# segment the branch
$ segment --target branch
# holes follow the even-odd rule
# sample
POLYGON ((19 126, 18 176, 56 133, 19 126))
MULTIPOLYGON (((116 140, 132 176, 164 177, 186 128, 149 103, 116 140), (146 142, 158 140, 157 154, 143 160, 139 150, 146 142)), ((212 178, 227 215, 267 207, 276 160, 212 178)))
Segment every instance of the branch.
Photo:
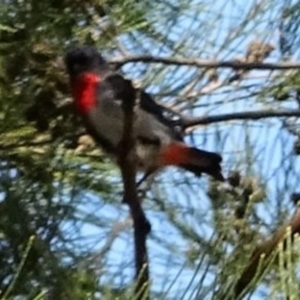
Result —
POLYGON ((201 59, 196 58, 174 57, 161 57, 149 55, 129 55, 124 57, 114 58, 109 62, 121 66, 125 64, 134 62, 153 63, 159 63, 167 65, 181 65, 197 67, 204 68, 226 68, 244 70, 256 69, 257 70, 279 70, 296 69, 300 69, 300 61, 294 61, 274 63, 258 63, 242 62, 234 60, 230 61, 221 61, 201 59))
MULTIPOLYGON (((288 237, 286 236, 286 232, 289 227, 291 228, 291 233, 292 241, 295 234, 300 233, 300 210, 298 209, 295 214, 291 221, 279 228, 275 234, 269 239, 264 242, 260 245, 256 247, 251 256, 250 262, 246 267, 242 273, 240 277, 236 283, 234 288, 235 298, 233 299, 238 299, 242 294, 251 282, 254 277, 260 276, 263 272, 265 268, 260 268, 259 273, 257 275, 258 267, 260 264, 262 254, 264 254, 264 261, 268 261, 268 259, 277 246, 281 241, 285 242, 288 237)), ((286 247, 286 243, 284 243, 284 250, 286 247)))
POLYGON ((267 118, 282 117, 300 117, 300 110, 265 110, 251 111, 232 113, 216 115, 212 116, 190 117, 184 117, 182 120, 182 126, 185 128, 198 125, 204 125, 219 122, 225 121, 240 120, 255 120, 267 118))
POLYGON ((133 152, 135 141, 133 133, 134 117, 134 108, 136 95, 136 91, 129 80, 125 80, 123 93, 122 106, 124 113, 124 124, 122 138, 119 145, 118 158, 118 162, 121 170, 124 189, 124 195, 123 202, 129 206, 131 216, 133 220, 134 234, 135 258, 136 280, 135 299, 140 300, 146 300, 150 298, 147 294, 149 281, 149 275, 148 258, 146 240, 151 228, 142 208, 140 200, 137 194, 136 181, 136 171, 135 156, 133 152))

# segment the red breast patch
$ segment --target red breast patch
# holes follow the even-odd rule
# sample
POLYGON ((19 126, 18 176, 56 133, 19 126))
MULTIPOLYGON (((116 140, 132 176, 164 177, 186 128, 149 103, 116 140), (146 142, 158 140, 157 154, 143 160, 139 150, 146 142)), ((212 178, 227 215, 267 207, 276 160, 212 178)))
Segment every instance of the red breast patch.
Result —
POLYGON ((82 73, 75 81, 75 83, 73 87, 73 97, 77 108, 79 112, 83 114, 86 113, 95 106, 97 99, 97 86, 100 81, 100 76, 94 73, 82 73))

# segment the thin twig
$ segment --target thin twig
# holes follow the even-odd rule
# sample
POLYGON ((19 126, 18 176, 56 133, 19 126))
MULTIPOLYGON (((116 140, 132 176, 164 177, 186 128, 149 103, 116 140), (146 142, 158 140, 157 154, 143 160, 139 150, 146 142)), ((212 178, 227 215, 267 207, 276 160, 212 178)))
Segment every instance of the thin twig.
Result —
POLYGON ((137 194, 136 181, 136 171, 135 156, 133 152, 135 141, 133 133, 134 117, 134 108, 136 95, 136 91, 132 85, 131 81, 127 80, 124 83, 124 89, 123 93, 122 106, 124 113, 124 125, 122 138, 119 145, 119 155, 118 160, 122 175, 124 190, 124 195, 123 202, 127 204, 129 207, 132 219, 133 219, 134 235, 136 279, 135 299, 140 300, 145 300, 149 299, 148 295, 149 273, 147 247, 146 242, 147 236, 150 231, 150 225, 141 206, 141 202, 137 194))
POLYGON ((279 70, 296 69, 300 69, 300 61, 293 61, 274 63, 258 63, 242 62, 234 60, 225 61, 221 61, 201 59, 196 58, 174 57, 163 57, 148 55, 130 55, 125 57, 118 57, 111 60, 110 63, 114 64, 123 65, 129 63, 135 62, 152 63, 159 63, 167 65, 181 65, 198 67, 203 68, 226 68, 244 70, 249 70, 253 69, 260 70, 279 70))
POLYGON ((233 113, 223 114, 211 116, 191 117, 184 117, 182 121, 182 126, 185 128, 198 125, 205 125, 224 121, 243 120, 255 120, 268 118, 281 117, 300 117, 300 110, 284 109, 286 110, 267 110, 249 111, 233 113))

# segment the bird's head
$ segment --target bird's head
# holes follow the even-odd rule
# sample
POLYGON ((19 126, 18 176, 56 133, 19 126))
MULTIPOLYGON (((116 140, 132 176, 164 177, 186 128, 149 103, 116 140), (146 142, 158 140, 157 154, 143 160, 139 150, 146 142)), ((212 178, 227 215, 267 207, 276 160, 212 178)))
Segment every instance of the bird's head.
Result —
POLYGON ((95 47, 89 46, 80 46, 67 52, 64 59, 65 64, 70 77, 73 78, 81 74, 86 72, 99 73, 103 70, 107 68, 107 64, 105 60, 95 47))

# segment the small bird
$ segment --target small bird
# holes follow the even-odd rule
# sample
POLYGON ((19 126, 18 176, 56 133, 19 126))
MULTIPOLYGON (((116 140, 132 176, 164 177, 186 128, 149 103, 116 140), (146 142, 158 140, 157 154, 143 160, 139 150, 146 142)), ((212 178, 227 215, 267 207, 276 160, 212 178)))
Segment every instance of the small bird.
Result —
POLYGON ((119 147, 123 134, 124 112, 122 106, 122 102, 129 88, 133 90, 132 95, 137 98, 134 113, 133 135, 135 139, 135 151, 137 168, 146 174, 150 174, 168 166, 176 166, 191 172, 198 176, 205 173, 220 181, 224 180, 221 171, 221 164, 222 159, 219 154, 198 149, 194 147, 190 147, 183 142, 183 135, 176 122, 165 115, 165 109, 154 100, 151 95, 140 89, 134 88, 131 81, 110 69, 109 65, 95 47, 89 46, 80 46, 66 53, 65 60, 66 68, 70 78, 70 84, 75 107, 82 119, 87 131, 105 152, 116 159, 119 147))

